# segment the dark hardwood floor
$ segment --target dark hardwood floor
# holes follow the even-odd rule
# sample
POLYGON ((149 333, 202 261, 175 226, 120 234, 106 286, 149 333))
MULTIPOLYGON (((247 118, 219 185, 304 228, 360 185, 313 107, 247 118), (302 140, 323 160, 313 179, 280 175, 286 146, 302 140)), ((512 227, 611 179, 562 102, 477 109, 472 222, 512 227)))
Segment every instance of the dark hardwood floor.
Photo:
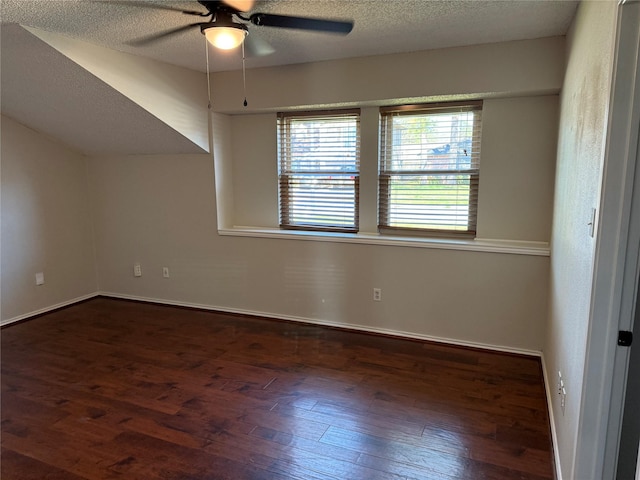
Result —
POLYGON ((2 480, 57 479, 341 479, 387 480, 396 479, 553 479, 548 416, 539 359, 530 358, 283 322, 102 298, 98 298, 2 329, 1 472, 2 480))

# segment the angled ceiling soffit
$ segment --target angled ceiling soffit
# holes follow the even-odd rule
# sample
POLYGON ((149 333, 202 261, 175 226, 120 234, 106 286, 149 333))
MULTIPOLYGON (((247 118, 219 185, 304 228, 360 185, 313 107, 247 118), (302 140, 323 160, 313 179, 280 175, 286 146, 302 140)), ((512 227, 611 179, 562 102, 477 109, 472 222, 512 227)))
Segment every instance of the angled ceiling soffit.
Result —
POLYGON ((205 74, 138 56, 116 51, 31 27, 25 29, 135 103, 195 144, 203 150, 209 153, 207 84, 205 74))

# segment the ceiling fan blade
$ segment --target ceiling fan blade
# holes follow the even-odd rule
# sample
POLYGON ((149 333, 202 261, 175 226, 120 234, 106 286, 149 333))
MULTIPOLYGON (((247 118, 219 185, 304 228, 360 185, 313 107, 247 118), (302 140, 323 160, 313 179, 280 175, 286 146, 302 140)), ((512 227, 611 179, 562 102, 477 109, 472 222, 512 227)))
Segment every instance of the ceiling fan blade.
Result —
POLYGON ((203 25, 208 24, 208 22, 197 22, 180 27, 156 33, 142 37, 126 42, 124 42, 128 45, 135 46, 142 46, 167 37, 177 34, 195 27, 203 25))
POLYGON ((253 0, 221 0, 226 4, 238 11, 242 12, 246 12, 252 9, 254 5, 255 1, 253 0))
POLYGON ((275 52, 275 49, 266 41, 254 32, 254 31, 250 31, 246 38, 244 42, 246 55, 250 57, 257 57, 266 56, 271 54, 275 52))
POLYGON ((168 5, 164 5, 156 3, 147 2, 139 1, 117 0, 99 0, 105 3, 114 4, 125 6, 130 6, 140 8, 173 11, 181 13, 190 15, 205 16, 209 16, 209 12, 203 12, 192 10, 187 10, 174 7, 168 5))
POLYGON ((345 35, 351 32, 353 28, 353 21, 342 21, 317 18, 300 17, 259 13, 250 15, 249 19, 253 25, 317 31, 322 32, 343 34, 345 35))
POLYGON ((198 0, 198 2, 206 8, 212 14, 219 10, 223 9, 230 10, 234 12, 246 12, 252 9, 255 2, 254 0, 198 0))

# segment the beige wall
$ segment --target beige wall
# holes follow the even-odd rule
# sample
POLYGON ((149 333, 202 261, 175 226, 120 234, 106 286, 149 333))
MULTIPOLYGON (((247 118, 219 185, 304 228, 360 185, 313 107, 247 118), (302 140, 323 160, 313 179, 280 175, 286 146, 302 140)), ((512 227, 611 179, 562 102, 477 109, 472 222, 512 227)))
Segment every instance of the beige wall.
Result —
POLYGON ((492 99, 485 101, 483 111, 480 186, 477 237, 484 238, 550 242, 558 119, 558 96, 547 96, 492 99))
POLYGON ((568 39, 567 70, 561 98, 561 109, 557 165, 552 243, 549 323, 547 327, 544 351, 546 374, 552 387, 556 384, 558 371, 562 372, 567 391, 566 406, 563 414, 559 395, 551 395, 551 405, 558 442, 561 478, 570 479, 575 478, 575 459, 583 385, 593 277, 593 267, 596 239, 590 236, 592 208, 599 208, 604 152, 604 148, 611 82, 613 50, 617 8, 616 2, 581 2, 568 39))
POLYGON ((248 71, 257 98, 243 115, 230 114, 234 89, 233 74, 218 74, 212 83, 219 89, 229 89, 228 98, 213 100, 219 112, 212 114, 213 156, 207 155, 124 156, 88 159, 88 187, 95 242, 98 291, 118 295, 349 326, 359 328, 524 351, 539 351, 542 347, 547 306, 549 257, 544 256, 385 245, 353 244, 294 239, 249 238, 218 235, 218 227, 228 228, 239 223, 277 226, 274 111, 282 105, 289 107, 334 104, 338 102, 363 103, 363 158, 362 224, 364 231, 376 231, 377 104, 412 98, 486 97, 486 187, 480 186, 483 206, 480 229, 484 237, 547 242, 549 236, 557 99, 562 77, 562 37, 528 41, 248 71), (372 287, 383 288, 383 302, 372 302, 372 287), (133 277, 133 263, 142 264, 143 277, 133 277), (169 267, 170 279, 162 278, 162 267, 169 267), (389 75, 405 71, 408 75, 389 75))
MULTIPOLYGON (((482 153, 478 221, 478 238, 491 239, 548 242, 550 237, 558 121, 558 95, 488 99, 484 101, 482 121, 482 153)), ((276 114, 231 115, 232 144, 233 226, 278 227, 278 217, 276 114)), ((361 231, 375 233, 377 223, 378 107, 362 108, 361 198, 360 203, 361 231)))
POLYGON ((309 239, 218 236, 218 228, 227 229, 235 225, 278 227, 275 112, 280 107, 291 108, 350 103, 362 106, 362 231, 375 232, 378 110, 376 105, 416 98, 486 97, 481 192, 480 232, 484 238, 548 242, 550 233, 559 87, 562 81, 563 38, 535 40, 248 71, 251 92, 250 107, 234 114, 234 96, 238 92, 237 73, 216 74, 212 84, 226 96, 215 96, 212 129, 215 165, 211 156, 138 156, 90 159, 90 188, 93 198, 100 291, 114 294, 325 323, 525 351, 541 350, 547 309, 549 257, 542 256, 314 241, 309 239), (383 289, 383 302, 372 302, 372 287, 383 289), (141 262, 143 277, 132 277, 133 263, 141 262), (162 268, 170 269, 170 279, 161 278, 162 268))
POLYGON ((249 105, 246 109, 242 104, 244 98, 241 73, 237 71, 214 74, 212 80, 213 108, 218 113, 239 113, 272 111, 288 107, 327 105, 360 105, 420 99, 442 100, 451 96, 475 96, 486 97, 496 93, 509 96, 558 93, 564 73, 564 37, 549 37, 540 39, 509 42, 329 61, 278 67, 251 69, 247 71, 247 92, 249 105))
POLYGON ((87 167, 86 158, 3 116, 1 128, 1 280, 2 322, 14 319, 95 293, 97 286, 87 180, 87 167), (44 272, 45 284, 36 287, 35 276, 36 272, 44 272))
POLYGON ((219 220, 219 227, 227 229, 233 226, 278 228, 278 216, 275 112, 281 109, 357 106, 361 108, 361 126, 360 229, 362 233, 377 233, 378 106, 416 101, 439 101, 466 98, 483 98, 482 160, 479 203, 478 238, 489 239, 548 242, 550 238, 558 117, 558 93, 562 85, 564 62, 564 39, 559 37, 548 38, 342 60, 250 70, 247 74, 252 86, 249 107, 240 109, 234 103, 236 96, 241 96, 235 72, 216 73, 213 83, 216 88, 229 94, 214 100, 215 118, 225 126, 219 133, 214 127, 214 147, 226 153, 215 156, 217 185, 226 185, 218 194, 218 210, 225 213, 219 220))
MULTIPOLYGON (((230 221, 230 226, 260 226, 277 228, 279 224, 278 197, 276 113, 268 114, 241 115, 231 116, 231 149, 229 153, 231 176, 222 176, 227 180, 231 179, 233 187, 233 196, 228 200, 233 209, 233 216, 230 221)), ((226 201, 220 197, 220 203, 226 201)))
POLYGON ((122 295, 329 323, 524 350, 540 350, 547 302, 548 257, 440 250, 391 246, 378 246, 280 239, 226 237, 217 235, 213 164, 209 156, 148 156, 97 158, 90 159, 90 188, 93 197, 101 291, 122 295), (372 287, 383 288, 383 302, 372 302, 372 287), (134 262, 141 262, 144 276, 136 279, 131 272, 134 262), (164 265, 170 269, 170 279, 161 278, 164 265))
POLYGON ((216 196, 219 200, 216 202, 217 210, 217 217, 218 225, 222 228, 232 228, 235 216, 234 213, 234 196, 232 174, 233 169, 231 145, 231 117, 227 115, 214 113, 210 115, 210 124, 211 140, 215 169, 215 186, 216 196))

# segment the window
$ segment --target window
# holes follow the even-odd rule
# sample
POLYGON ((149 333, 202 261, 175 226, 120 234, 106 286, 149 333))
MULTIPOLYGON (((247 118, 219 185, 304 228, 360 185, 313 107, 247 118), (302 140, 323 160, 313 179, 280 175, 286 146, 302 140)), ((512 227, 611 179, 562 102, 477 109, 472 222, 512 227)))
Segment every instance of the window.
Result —
POLYGON ((290 112, 278 114, 279 193, 280 201, 280 227, 286 229, 321 230, 343 232, 358 232, 359 171, 360 153, 360 110, 341 110, 327 112, 290 112))
POLYGON ((387 233, 413 233, 429 235, 474 237, 476 232, 477 208, 479 177, 481 117, 482 102, 467 103, 451 103, 381 108, 379 184, 379 231, 387 233))

